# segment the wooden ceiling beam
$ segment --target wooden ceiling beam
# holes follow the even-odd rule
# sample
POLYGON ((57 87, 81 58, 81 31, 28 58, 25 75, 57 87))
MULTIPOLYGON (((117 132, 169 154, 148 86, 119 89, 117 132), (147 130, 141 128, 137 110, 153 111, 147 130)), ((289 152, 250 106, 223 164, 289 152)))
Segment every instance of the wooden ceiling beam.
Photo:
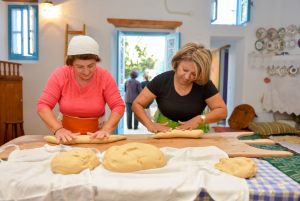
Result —
POLYGON ((107 21, 112 24, 116 27, 136 28, 143 28, 162 29, 175 29, 183 24, 182 23, 181 21, 173 21, 155 20, 149 20, 131 19, 112 18, 107 18, 107 21))

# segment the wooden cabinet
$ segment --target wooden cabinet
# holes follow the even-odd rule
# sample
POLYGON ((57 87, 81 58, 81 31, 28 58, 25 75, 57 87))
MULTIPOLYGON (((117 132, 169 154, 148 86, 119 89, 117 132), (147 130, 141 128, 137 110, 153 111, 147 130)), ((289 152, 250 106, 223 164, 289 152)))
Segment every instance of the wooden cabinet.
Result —
MULTIPOLYGON (((7 121, 23 121, 23 111, 22 90, 22 82, 23 78, 19 74, 19 67, 22 65, 14 62, 0 61, 0 145, 4 144, 5 134, 5 127, 4 123, 7 121)), ((7 140, 12 140, 12 130, 9 126, 7 140)), ((18 126, 17 132, 17 136, 21 136, 21 130, 18 126)))

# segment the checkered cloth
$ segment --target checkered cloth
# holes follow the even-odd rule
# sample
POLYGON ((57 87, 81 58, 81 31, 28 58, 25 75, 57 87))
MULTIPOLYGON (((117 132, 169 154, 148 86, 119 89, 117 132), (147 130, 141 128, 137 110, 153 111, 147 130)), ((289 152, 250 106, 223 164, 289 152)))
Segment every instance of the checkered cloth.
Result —
MULTIPOLYGON (((256 159, 254 160, 258 168, 257 175, 253 178, 246 180, 249 187, 249 191, 250 195, 249 200, 252 201, 300 201, 300 185, 267 162, 267 161, 256 159)), ((197 200, 206 201, 212 201, 213 199, 209 196, 207 192, 203 190, 199 195, 197 200)))

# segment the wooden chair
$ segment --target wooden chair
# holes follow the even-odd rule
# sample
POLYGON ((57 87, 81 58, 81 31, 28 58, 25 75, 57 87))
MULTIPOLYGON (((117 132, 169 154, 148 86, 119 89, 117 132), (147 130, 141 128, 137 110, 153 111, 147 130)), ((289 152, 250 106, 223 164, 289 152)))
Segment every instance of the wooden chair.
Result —
POLYGON ((10 140, 24 135, 23 122, 22 120, 18 121, 4 121, 5 126, 5 130, 4 143, 8 142, 10 140), (9 128, 11 132, 10 138, 9 138, 8 134, 9 136, 9 128), (18 128, 19 127, 20 134, 19 135, 18 128))

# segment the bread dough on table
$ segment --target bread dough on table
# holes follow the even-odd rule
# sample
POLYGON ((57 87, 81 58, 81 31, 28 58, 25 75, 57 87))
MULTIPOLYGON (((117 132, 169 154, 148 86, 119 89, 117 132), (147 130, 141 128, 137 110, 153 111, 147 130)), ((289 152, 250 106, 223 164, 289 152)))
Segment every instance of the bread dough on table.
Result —
POLYGON ((236 157, 234 158, 224 158, 220 159, 219 163, 215 164, 215 168, 219 170, 238 177, 245 178, 250 178, 256 175, 257 167, 253 160, 249 158, 243 157, 236 157))
POLYGON ((204 132, 201 130, 200 129, 196 130, 185 130, 173 129, 173 130, 166 132, 159 132, 153 135, 153 138, 159 139, 162 138, 202 138, 200 137, 204 135, 204 132))
POLYGON ((118 146, 112 146, 105 152, 103 160, 103 166, 107 169, 111 171, 118 172, 130 172, 142 170, 158 168, 163 167, 166 163, 166 159, 163 153, 160 149, 150 144, 133 142, 118 146))
POLYGON ((99 139, 101 138, 90 138, 90 136, 88 135, 80 135, 78 136, 70 142, 63 142, 59 143, 57 140, 55 136, 45 136, 44 139, 46 142, 56 144, 100 144, 109 143, 113 142, 127 139, 127 137, 123 135, 111 135, 107 138, 99 139))
POLYGON ((95 152, 91 149, 77 149, 79 150, 75 150, 60 152, 52 159, 51 164, 51 169, 53 173, 68 174, 75 174, 79 173, 83 170, 88 168, 92 170, 100 164, 100 162, 95 152))

